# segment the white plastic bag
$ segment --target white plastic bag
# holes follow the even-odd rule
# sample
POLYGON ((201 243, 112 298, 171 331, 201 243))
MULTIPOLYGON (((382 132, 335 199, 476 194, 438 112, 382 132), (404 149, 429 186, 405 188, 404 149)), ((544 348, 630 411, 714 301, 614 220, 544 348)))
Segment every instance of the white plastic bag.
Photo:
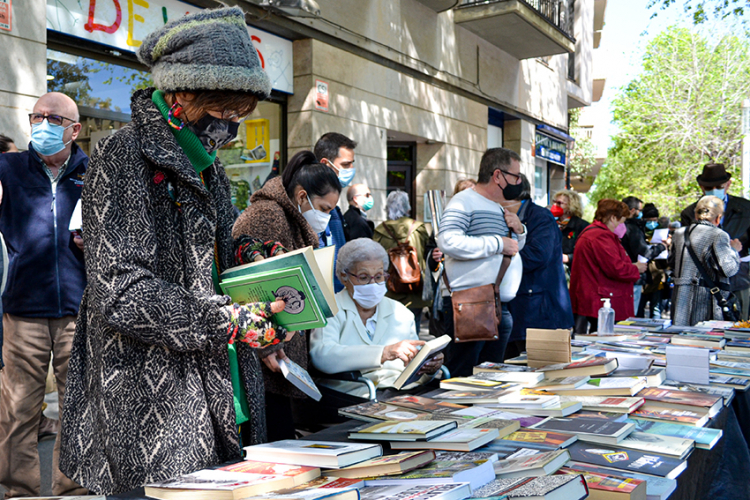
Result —
POLYGON ((513 257, 500 285, 499 290, 500 298, 502 303, 509 302, 515 298, 521 282, 523 271, 523 265, 520 253, 516 253, 513 257))

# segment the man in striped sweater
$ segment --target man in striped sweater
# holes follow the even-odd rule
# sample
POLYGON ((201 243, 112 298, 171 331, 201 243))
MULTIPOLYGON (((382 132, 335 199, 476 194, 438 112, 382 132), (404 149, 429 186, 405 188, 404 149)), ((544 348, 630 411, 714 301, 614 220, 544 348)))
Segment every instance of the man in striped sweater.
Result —
MULTIPOLYGON (((453 292, 489 284, 494 284, 504 255, 514 255, 523 248, 526 238, 526 231, 516 214, 504 210, 501 204, 518 198, 522 190, 520 174, 520 156, 507 148, 492 148, 485 152, 481 160, 477 186, 472 189, 467 189, 455 195, 448 204, 441 218, 441 228, 438 238, 438 246, 445 255, 445 270, 453 292)), ((506 304, 502 304, 502 318, 498 330, 498 340, 486 342, 451 343, 446 362, 452 376, 470 376, 473 366, 485 361, 502 362, 505 350, 512 327, 512 319, 506 304)), ((448 334, 453 336, 453 315, 450 297, 444 297, 443 308, 448 334)))

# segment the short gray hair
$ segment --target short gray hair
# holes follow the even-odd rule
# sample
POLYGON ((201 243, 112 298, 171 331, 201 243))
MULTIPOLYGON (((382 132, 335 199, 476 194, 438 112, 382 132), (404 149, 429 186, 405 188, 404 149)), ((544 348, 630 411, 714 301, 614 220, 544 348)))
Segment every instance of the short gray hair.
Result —
POLYGON ((367 238, 358 238, 348 242, 339 250, 336 265, 336 270, 341 281, 348 281, 348 275, 345 273, 360 262, 369 261, 382 260, 384 270, 388 269, 390 260, 387 253, 382 246, 371 239, 367 238))
POLYGON ((388 220, 395 220, 408 215, 411 211, 411 207, 408 194, 405 191, 397 190, 390 193, 387 198, 386 205, 387 216, 388 220))

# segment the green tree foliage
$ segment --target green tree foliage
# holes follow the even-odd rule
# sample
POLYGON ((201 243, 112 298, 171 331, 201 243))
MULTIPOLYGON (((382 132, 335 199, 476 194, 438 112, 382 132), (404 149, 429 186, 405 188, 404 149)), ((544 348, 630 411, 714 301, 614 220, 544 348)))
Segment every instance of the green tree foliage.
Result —
MULTIPOLYGON (((692 18, 694 24, 701 24, 711 19, 718 20, 723 20, 729 18, 742 18, 746 12, 750 12, 750 0, 683 0, 682 7, 685 13, 692 18)), ((675 0, 649 0, 648 8, 656 8, 663 10, 671 7, 678 2, 675 0)), ((652 17, 657 15, 656 11, 652 17)))
POLYGON ((654 203, 666 213, 674 213, 695 200, 700 191, 695 180, 705 164, 711 161, 724 163, 734 176, 733 191, 739 192, 741 140, 741 103, 750 93, 750 45, 747 39, 731 35, 709 40, 689 29, 670 28, 655 38, 646 48, 641 74, 621 90, 613 102, 614 121, 620 128, 598 177, 591 198, 595 202, 603 198, 619 199, 631 194, 654 203))

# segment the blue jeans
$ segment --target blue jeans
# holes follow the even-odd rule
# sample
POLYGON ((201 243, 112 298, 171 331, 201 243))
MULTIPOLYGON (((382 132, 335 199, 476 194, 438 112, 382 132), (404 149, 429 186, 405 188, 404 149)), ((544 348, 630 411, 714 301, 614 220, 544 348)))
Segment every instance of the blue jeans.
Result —
MULTIPOLYGON (((494 341, 451 343, 447 349, 445 364, 450 371, 451 377, 467 377, 473 373, 473 367, 485 361, 498 362, 503 362, 506 347, 511 333, 513 321, 506 304, 502 303, 502 319, 498 327, 498 340, 494 341)), ((443 310, 446 332, 452 339, 454 336, 452 303, 450 297, 444 297, 443 310)))

